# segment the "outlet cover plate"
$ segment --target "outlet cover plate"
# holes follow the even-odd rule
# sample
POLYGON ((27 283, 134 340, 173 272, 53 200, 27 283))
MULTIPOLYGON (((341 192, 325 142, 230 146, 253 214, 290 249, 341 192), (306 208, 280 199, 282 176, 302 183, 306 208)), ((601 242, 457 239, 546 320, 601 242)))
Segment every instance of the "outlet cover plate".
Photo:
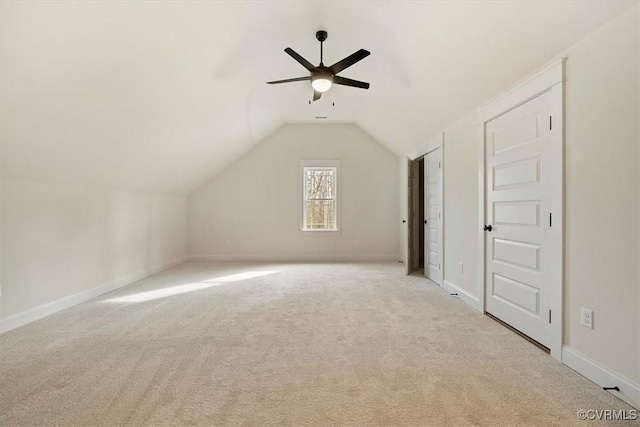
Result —
POLYGON ((593 329, 593 310, 582 307, 581 310, 581 325, 586 327, 590 329, 593 329))

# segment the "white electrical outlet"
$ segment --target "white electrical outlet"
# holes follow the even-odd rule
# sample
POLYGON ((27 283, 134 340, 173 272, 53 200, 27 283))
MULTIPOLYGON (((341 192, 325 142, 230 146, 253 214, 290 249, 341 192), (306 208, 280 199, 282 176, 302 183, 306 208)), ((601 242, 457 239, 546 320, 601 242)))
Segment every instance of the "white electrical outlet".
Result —
POLYGON ((581 307, 581 325, 586 327, 590 329, 594 329, 593 314, 593 310, 589 309, 583 307, 582 309, 581 307))
POLYGON ((464 272, 463 263, 461 262, 459 262, 459 269, 460 273, 463 273, 464 272))

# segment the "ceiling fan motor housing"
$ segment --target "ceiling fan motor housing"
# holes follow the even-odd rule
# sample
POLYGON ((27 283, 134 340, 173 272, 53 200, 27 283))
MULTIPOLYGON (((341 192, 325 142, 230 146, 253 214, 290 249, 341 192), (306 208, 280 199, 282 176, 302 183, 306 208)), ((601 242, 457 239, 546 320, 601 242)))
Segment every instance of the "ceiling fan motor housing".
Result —
POLYGON ((333 75, 328 69, 328 67, 321 65, 316 68, 316 70, 311 73, 311 81, 313 81, 319 79, 325 79, 329 80, 333 82, 333 75))

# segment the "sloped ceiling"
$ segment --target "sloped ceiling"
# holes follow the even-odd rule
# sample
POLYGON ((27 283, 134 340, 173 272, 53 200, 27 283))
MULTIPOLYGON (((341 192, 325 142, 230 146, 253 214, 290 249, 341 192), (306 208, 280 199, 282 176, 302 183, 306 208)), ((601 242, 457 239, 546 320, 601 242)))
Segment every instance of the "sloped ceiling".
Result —
POLYGON ((405 153, 450 122, 522 78, 636 2, 622 1, 328 2, 270 2, 104 1, 98 2, 2 1, 0 30, 2 174, 6 178, 50 181, 130 190, 187 194, 285 123, 317 123, 316 116, 327 116, 326 123, 355 123, 397 154, 405 153), (312 62, 319 63, 319 45, 313 36, 318 29, 328 30, 324 63, 331 64, 363 47, 373 54, 340 74, 372 83, 369 91, 335 86, 318 102, 309 106, 310 84, 266 85, 265 81, 306 75, 305 70, 282 51, 289 46, 312 62))

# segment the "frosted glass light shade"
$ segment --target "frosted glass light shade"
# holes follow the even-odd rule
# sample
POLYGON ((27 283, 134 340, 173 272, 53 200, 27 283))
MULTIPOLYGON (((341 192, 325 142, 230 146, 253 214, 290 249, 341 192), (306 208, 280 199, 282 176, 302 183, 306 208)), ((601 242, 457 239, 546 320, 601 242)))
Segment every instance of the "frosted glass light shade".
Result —
POLYGON ((327 91, 328 90, 329 90, 332 85, 332 81, 326 78, 316 78, 318 79, 314 79, 311 83, 313 88, 317 91, 322 93, 327 91))

